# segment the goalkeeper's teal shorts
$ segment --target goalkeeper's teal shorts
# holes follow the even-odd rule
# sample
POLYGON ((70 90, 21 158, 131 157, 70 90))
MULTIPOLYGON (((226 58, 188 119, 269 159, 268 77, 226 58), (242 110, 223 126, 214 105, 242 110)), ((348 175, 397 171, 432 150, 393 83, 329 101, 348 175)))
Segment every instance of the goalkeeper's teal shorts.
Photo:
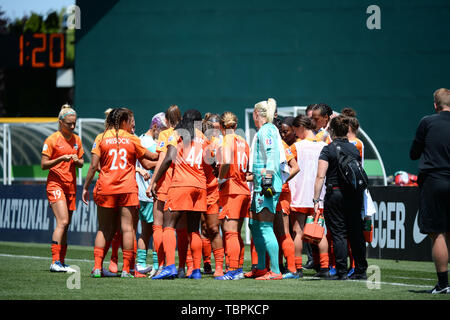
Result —
POLYGON ((139 215, 139 219, 142 221, 149 223, 152 223, 154 219, 153 218, 153 202, 146 202, 140 201, 139 215))
POLYGON ((254 192, 253 195, 252 200, 251 207, 250 211, 257 213, 261 212, 264 208, 266 208, 271 212, 275 214, 280 195, 279 191, 272 197, 265 197, 264 195, 260 195, 260 192, 254 192))

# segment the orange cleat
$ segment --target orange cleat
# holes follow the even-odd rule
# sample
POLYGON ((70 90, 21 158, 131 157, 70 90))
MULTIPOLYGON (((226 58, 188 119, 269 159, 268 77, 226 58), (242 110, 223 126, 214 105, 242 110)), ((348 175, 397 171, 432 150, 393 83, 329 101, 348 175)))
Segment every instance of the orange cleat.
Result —
POLYGON ((281 273, 277 274, 271 271, 269 271, 263 276, 257 278, 254 280, 282 280, 282 275, 281 273))
POLYGON ((146 278, 147 276, 148 275, 138 272, 140 271, 135 270, 134 273, 134 277, 137 278, 146 278))
POLYGON ((111 273, 116 273, 118 272, 118 268, 117 261, 111 260, 109 266, 109 268, 108 268, 111 273))
POLYGON ((254 278, 252 279, 263 276, 268 272, 267 269, 260 270, 255 268, 255 269, 252 270, 244 274, 244 277, 247 278, 254 278))
POLYGON ((220 277, 224 275, 223 269, 221 268, 216 268, 214 273, 214 277, 220 277))

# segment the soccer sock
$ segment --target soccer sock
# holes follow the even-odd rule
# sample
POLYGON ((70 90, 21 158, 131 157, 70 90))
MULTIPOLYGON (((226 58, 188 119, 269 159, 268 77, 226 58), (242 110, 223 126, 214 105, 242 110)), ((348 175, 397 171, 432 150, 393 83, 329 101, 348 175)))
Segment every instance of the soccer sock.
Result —
POLYGON ((153 249, 152 255, 153 269, 157 270, 159 266, 158 261, 158 256, 156 251, 154 250, 153 249))
POLYGON ((210 239, 206 238, 201 238, 202 244, 202 248, 203 262, 206 263, 211 263, 211 251, 212 249, 210 239))
POLYGON ((186 263, 188 270, 192 270, 193 268, 193 260, 192 253, 189 247, 187 253, 186 263))
POLYGON ((95 247, 94 248, 94 269, 98 269, 102 270, 102 266, 104 257, 105 248, 95 247))
POLYGON ((116 232, 111 243, 112 247, 111 249, 112 251, 110 260, 116 263, 118 262, 118 250, 122 243, 122 239, 120 230, 116 232))
POLYGON ((165 259, 164 253, 164 249, 162 245, 163 231, 163 227, 160 225, 153 225, 153 233, 154 249, 157 253, 158 261, 159 266, 162 266, 164 263, 164 257, 165 259))
POLYGON ((438 281, 438 285, 442 288, 444 288, 448 287, 448 271, 443 271, 445 272, 437 272, 438 281))
POLYGON ((122 271, 124 271, 129 273, 130 271, 131 263, 133 259, 134 254, 133 250, 123 250, 123 266, 122 271))
POLYGON ((67 245, 61 245, 60 257, 60 261, 63 265, 65 261, 66 251, 67 253, 67 245))
POLYGON ((238 238, 240 246, 239 264, 238 268, 243 268, 245 255, 245 245, 240 232, 239 234, 238 232, 238 238))
MULTIPOLYGON (((162 248, 164 251, 166 264, 167 266, 176 264, 175 263, 176 239, 175 232, 175 228, 167 227, 163 229, 162 241, 163 243, 162 248)), ((159 257, 159 253, 158 251, 158 255, 159 257)))
POLYGON ((253 241, 255 246, 255 249, 257 253, 258 259, 257 265, 257 269, 262 270, 266 268, 266 248, 264 243, 264 239, 261 232, 260 227, 260 222, 257 220, 249 219, 254 221, 252 221, 251 225, 249 222, 249 226, 252 225, 251 229, 253 241))
POLYGON ((224 252, 224 248, 221 248, 217 249, 213 249, 214 258, 215 262, 215 272, 219 272, 219 271, 223 270, 224 252))
POLYGON ((136 236, 134 239, 133 254, 130 261, 130 269, 135 269, 135 263, 137 251, 137 243, 136 236))
POLYGON ((320 264, 320 268, 328 268, 329 266, 329 258, 328 253, 320 253, 319 256, 320 264))
POLYGON ((137 252, 137 258, 136 256, 137 265, 141 266, 145 268, 146 266, 147 254, 147 250, 143 249, 138 249, 137 252))
POLYGON ((295 256, 295 266, 297 270, 300 269, 302 269, 302 256, 298 257, 299 256, 295 256))
POLYGON ((179 268, 184 268, 186 263, 187 252, 189 243, 187 229, 185 228, 181 228, 183 229, 176 229, 177 239, 178 252, 179 262, 179 268))
POLYGON ((289 271, 294 273, 296 272, 295 259, 295 248, 294 243, 290 235, 288 234, 284 234, 280 239, 281 246, 283 253, 286 258, 287 263, 287 267, 289 271))
POLYGON ((193 269, 200 269, 201 265, 202 255, 202 241, 200 235, 201 234, 197 231, 198 232, 191 232, 190 235, 190 247, 192 255, 193 261, 193 269))
POLYGON ((253 237, 251 239, 251 243, 250 247, 251 251, 251 261, 252 265, 257 265, 258 263, 258 257, 256 249, 254 244, 253 237))
POLYGON ((52 264, 53 264, 57 261, 60 261, 60 259, 61 245, 60 245, 53 241, 51 245, 52 260, 52 264))
POLYGON ((227 232, 225 233, 225 237, 227 244, 227 253, 229 256, 229 269, 232 271, 237 269, 239 265, 240 246, 238 238, 238 232, 227 232))
POLYGON ((279 246, 273 229, 273 222, 260 221, 260 227, 266 249, 269 255, 270 261, 270 265, 271 271, 277 274, 280 273, 278 261, 279 246))

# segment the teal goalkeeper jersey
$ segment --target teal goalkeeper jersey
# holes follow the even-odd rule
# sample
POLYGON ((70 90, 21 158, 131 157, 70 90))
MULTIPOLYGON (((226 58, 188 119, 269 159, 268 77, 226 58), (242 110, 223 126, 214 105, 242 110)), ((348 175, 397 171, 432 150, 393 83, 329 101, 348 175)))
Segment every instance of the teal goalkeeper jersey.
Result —
POLYGON ((255 147, 253 151, 253 159, 254 191, 259 193, 262 189, 261 185, 262 183, 262 177, 261 173, 262 169, 272 172, 272 183, 274 188, 277 193, 280 193, 282 189, 282 181, 280 165, 280 149, 284 146, 279 145, 278 130, 272 123, 266 123, 257 131, 257 138, 255 147))

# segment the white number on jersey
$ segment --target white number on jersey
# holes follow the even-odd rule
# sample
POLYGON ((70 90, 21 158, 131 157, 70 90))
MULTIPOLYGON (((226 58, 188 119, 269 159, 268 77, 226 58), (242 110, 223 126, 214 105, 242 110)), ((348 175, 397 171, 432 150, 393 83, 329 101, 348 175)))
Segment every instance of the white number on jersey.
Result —
POLYGON ((109 154, 109 156, 113 156, 113 160, 111 164, 110 170, 125 169, 127 162, 127 157, 126 159, 127 153, 126 149, 121 148, 118 153, 117 150, 118 149, 110 149, 109 154), (119 166, 116 165, 118 154, 120 157, 120 159, 123 160, 119 162, 119 166))

